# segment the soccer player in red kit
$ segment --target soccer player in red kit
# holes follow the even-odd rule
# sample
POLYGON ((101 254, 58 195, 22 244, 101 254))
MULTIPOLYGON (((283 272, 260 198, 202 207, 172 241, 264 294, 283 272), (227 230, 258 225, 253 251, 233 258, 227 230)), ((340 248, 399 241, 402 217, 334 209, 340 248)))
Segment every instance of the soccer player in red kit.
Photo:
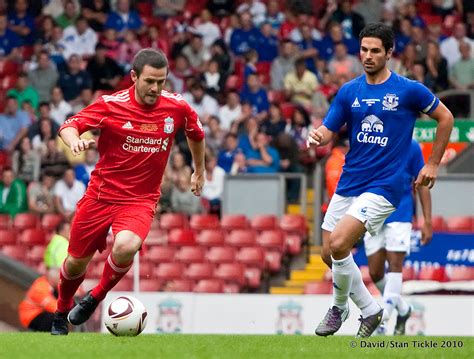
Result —
POLYGON ((59 296, 51 335, 68 335, 68 320, 71 324, 78 325, 88 320, 100 302, 130 269, 135 254, 140 248, 148 233, 160 195, 160 185, 175 135, 180 128, 184 129, 193 159, 194 169, 191 179, 191 189, 195 196, 200 196, 204 180, 204 132, 196 112, 185 102, 181 95, 169 93, 163 89, 168 71, 168 62, 162 52, 151 49, 143 49, 134 57, 131 73, 134 86, 110 95, 104 95, 64 123, 59 130, 59 135, 75 156, 94 144, 94 140, 81 139, 79 135, 88 130, 97 129, 101 131, 97 146, 100 156, 84 197, 79 201, 72 225, 67 258, 64 262, 60 273, 59 296), (73 308, 73 297, 85 276, 87 265, 97 250, 101 251, 106 248, 106 237, 111 226, 114 237, 113 248, 106 261, 100 283, 73 308))

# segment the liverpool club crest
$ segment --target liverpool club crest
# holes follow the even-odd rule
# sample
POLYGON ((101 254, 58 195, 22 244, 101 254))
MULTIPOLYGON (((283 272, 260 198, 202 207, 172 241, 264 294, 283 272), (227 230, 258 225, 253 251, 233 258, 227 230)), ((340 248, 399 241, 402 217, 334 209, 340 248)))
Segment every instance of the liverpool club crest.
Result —
POLYGON ((165 117, 164 132, 168 134, 169 134, 173 133, 174 129, 174 119, 171 117, 167 117, 166 119, 165 117))

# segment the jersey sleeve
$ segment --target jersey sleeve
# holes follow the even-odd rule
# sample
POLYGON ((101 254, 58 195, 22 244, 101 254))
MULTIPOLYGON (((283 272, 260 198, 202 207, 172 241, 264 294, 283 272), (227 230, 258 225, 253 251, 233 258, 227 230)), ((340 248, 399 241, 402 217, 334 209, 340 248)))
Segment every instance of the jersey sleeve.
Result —
POLYGON ((424 113, 428 115, 436 109, 439 103, 439 99, 425 86, 419 82, 415 81, 412 84, 412 90, 410 94, 410 98, 412 101, 413 106, 415 111, 424 113))
POLYGON ((204 130, 202 125, 197 114, 191 107, 188 103, 184 101, 184 115, 185 125, 184 129, 187 137, 195 141, 200 141, 204 139, 204 130))
POLYGON ((323 122, 323 125, 333 132, 338 132, 341 127, 345 124, 346 120, 345 112, 344 95, 344 87, 339 90, 334 99, 323 122))
POLYGON ((102 128, 104 122, 107 117, 105 114, 108 112, 107 106, 104 101, 102 97, 95 102, 68 119, 64 123, 59 130, 60 133, 64 128, 73 127, 77 129, 80 134, 93 129, 102 128))
POLYGON ((408 171, 411 177, 416 179, 418 175, 418 174, 423 167, 425 163, 424 164, 424 160, 420 146, 417 142, 413 140, 411 145, 410 158, 409 157, 408 171))

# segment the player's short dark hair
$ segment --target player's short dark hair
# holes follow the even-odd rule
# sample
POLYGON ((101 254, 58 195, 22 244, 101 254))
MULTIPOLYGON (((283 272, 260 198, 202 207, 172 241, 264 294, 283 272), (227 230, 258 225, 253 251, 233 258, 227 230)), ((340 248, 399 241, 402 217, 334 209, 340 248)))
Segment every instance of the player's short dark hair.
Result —
POLYGON ((132 68, 138 77, 143 70, 144 66, 147 65, 157 69, 166 68, 168 69, 168 61, 164 53, 159 50, 154 49, 150 48, 146 48, 139 51, 135 56, 132 63, 132 68))
POLYGON ((394 47, 394 33, 392 28, 382 23, 370 23, 365 26, 362 30, 359 35, 359 42, 361 42, 364 37, 371 37, 378 38, 381 40, 386 52, 387 52, 394 47))

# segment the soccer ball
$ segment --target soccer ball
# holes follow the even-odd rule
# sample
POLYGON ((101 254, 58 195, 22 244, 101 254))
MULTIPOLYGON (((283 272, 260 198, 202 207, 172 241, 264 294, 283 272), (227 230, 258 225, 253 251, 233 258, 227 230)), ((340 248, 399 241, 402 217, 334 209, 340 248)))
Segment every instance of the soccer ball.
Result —
POLYGON ((109 305, 105 314, 105 318, 104 323, 109 332, 116 336, 137 336, 144 330, 147 320, 147 311, 143 304, 137 299, 131 296, 120 296, 109 305))

